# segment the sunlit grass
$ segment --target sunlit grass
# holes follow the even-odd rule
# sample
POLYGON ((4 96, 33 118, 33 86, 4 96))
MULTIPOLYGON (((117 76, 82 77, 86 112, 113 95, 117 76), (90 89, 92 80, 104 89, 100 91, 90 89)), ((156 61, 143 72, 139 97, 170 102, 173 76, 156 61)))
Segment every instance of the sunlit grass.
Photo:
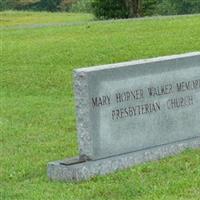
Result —
MULTIPOLYGON (((0 71, 0 153, 0 198, 5 199, 49 199, 68 200, 111 199, 115 200, 128 199, 160 199, 193 199, 198 200, 200 195, 200 150, 189 150, 180 155, 162 160, 145 164, 112 174, 108 176, 94 178, 90 181, 78 184, 50 182, 46 174, 46 166, 49 161, 78 155, 77 146, 75 116, 72 73, 74 68, 117 62, 195 51, 200 51, 200 16, 186 17, 158 19, 119 21, 112 23, 83 24, 78 26, 3 30, 1 32, 2 45, 0 71)), ((10 18, 14 21, 22 15, 20 11, 10 18)), ((37 13, 35 17, 45 18, 46 13, 37 13)), ((64 14, 54 13, 55 18, 64 14)), ((52 23, 54 19, 49 17, 48 23, 52 23)))
POLYGON ((17 11, 3 11, 5 12, 0 12, 0 26, 8 26, 27 25, 40 24, 57 23, 74 22, 89 21, 93 19, 93 15, 92 14, 74 13, 69 13, 65 12, 61 13, 43 12, 39 12, 17 11))

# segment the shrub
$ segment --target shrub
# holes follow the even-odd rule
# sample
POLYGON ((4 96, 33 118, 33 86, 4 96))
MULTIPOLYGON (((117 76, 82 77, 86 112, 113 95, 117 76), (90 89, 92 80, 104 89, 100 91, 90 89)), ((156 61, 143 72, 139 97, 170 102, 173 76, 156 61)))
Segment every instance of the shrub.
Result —
POLYGON ((94 13, 96 17, 101 19, 118 18, 127 18, 129 13, 124 1, 122 0, 94 0, 92 3, 92 8, 93 6, 94 13))
POLYGON ((177 12, 177 14, 190 14, 200 12, 200 0, 176 0, 174 1, 170 0, 175 7, 177 12))
POLYGON ((143 0, 142 7, 142 16, 151 16, 155 14, 155 12, 157 4, 158 1, 156 0, 143 0))
POLYGON ((109 18, 122 18, 133 17, 142 16, 163 15, 169 15, 184 14, 188 14, 199 13, 200 11, 200 0, 142 0, 142 6, 140 6, 141 11, 140 9, 139 13, 136 7, 136 9, 138 13, 132 13, 135 8, 132 10, 130 9, 132 5, 133 7, 140 1, 134 0, 94 0, 92 4, 94 8, 94 13, 96 17, 101 19, 102 18, 108 19, 109 18))
POLYGON ((92 11, 92 0, 78 0, 78 1, 72 4, 70 9, 69 10, 69 11, 74 12, 86 12, 91 13, 92 11))
POLYGON ((59 10, 59 4, 60 4, 62 0, 41 0, 38 4, 39 11, 40 10, 45 10, 49 11, 54 12, 59 10))

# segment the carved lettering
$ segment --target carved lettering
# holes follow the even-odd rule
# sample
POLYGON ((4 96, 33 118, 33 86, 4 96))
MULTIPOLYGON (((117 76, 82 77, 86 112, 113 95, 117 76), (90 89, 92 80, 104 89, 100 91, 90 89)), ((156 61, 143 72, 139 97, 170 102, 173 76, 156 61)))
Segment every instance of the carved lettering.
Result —
POLYGON ((91 100, 93 109, 96 108, 100 108, 104 106, 110 106, 115 105, 115 109, 111 109, 111 114, 112 120, 117 120, 125 118, 138 116, 146 114, 155 113, 161 110, 161 103, 156 99, 164 95, 168 95, 173 94, 173 98, 170 98, 162 104, 162 106, 166 106, 168 110, 173 110, 190 106, 194 105, 194 100, 192 95, 185 96, 179 97, 174 97, 175 94, 179 92, 184 92, 193 90, 200 89, 200 79, 195 80, 184 81, 177 83, 171 84, 171 83, 163 85, 158 86, 154 86, 140 89, 132 90, 124 89, 124 91, 114 93, 110 95, 105 95, 93 97, 91 100), (141 100, 142 103, 138 105, 135 103, 137 105, 126 106, 126 102, 136 101, 137 100, 141 100), (144 99, 149 98, 147 97, 155 98, 153 102, 149 102, 144 99), (116 105, 120 105, 117 109, 116 105))
POLYGON ((155 97, 156 96, 166 95, 172 93, 172 84, 169 84, 165 85, 156 87, 152 87, 148 88, 149 96, 155 97))
POLYGON ((192 105, 193 105, 193 97, 191 96, 187 96, 183 97, 170 99, 167 101, 167 108, 169 109, 173 109, 185 107, 192 105))
POLYGON ((128 107, 116 109, 114 110, 112 110, 112 119, 115 120, 121 119, 123 118, 137 116, 146 114, 160 111, 161 109, 160 102, 155 102, 151 103, 140 105, 128 107))
POLYGON ((93 108, 96 107, 98 107, 106 105, 110 105, 110 97, 108 96, 102 96, 100 97, 94 97, 92 98, 92 102, 93 108))
POLYGON ((200 87, 200 79, 196 80, 194 80, 185 82, 181 82, 176 84, 177 90, 178 92, 182 92, 192 90, 199 89, 200 87))
POLYGON ((138 100, 144 98, 144 93, 142 89, 137 89, 139 90, 132 90, 124 92, 118 93, 115 94, 117 104, 118 103, 119 103, 127 101, 138 100))

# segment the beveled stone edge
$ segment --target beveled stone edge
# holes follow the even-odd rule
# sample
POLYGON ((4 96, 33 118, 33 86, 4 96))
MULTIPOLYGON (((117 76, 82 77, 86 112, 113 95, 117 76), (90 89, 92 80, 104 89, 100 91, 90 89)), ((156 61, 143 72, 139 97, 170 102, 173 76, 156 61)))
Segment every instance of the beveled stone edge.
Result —
POLYGON ((98 72, 104 70, 114 69, 128 67, 133 66, 137 68, 139 66, 138 65, 154 63, 155 62, 159 62, 171 60, 177 60, 182 58, 186 58, 197 57, 200 61, 200 52, 190 52, 192 53, 187 53, 176 55, 165 56, 154 58, 145 59, 119 63, 104 65, 95 66, 86 68, 75 69, 74 72, 74 87, 76 107, 77 132, 80 156, 81 161, 82 160, 96 160, 94 155, 93 140, 91 131, 90 117, 89 98, 89 94, 88 79, 90 75, 90 72, 98 72))
POLYGON ((80 159, 84 159, 87 160, 87 158, 91 158, 93 155, 93 148, 92 137, 90 129, 90 115, 89 100, 88 81, 88 74, 85 72, 78 72, 74 71, 74 90, 75 96, 76 110, 76 114, 77 134, 79 146, 79 155, 80 159))
POLYGON ((180 54, 170 55, 157 57, 153 58, 149 58, 136 60, 124 62, 115 63, 111 64, 106 64, 94 66, 86 67, 82 68, 74 69, 74 72, 78 73, 83 72, 91 72, 104 70, 109 69, 119 68, 124 67, 135 65, 147 64, 155 62, 158 62, 172 60, 183 58, 186 58, 196 56, 200 56, 200 51, 195 51, 197 52, 192 52, 180 54))
POLYGON ((149 161, 158 160, 172 155, 177 154, 188 148, 200 148, 200 137, 187 140, 170 144, 160 146, 131 153, 121 155, 93 161, 88 161, 81 163, 69 165, 63 165, 61 161, 49 162, 47 173, 50 180, 65 181, 82 181, 87 180, 95 176, 99 175, 103 175, 123 169, 131 167, 138 164, 144 163, 149 161))

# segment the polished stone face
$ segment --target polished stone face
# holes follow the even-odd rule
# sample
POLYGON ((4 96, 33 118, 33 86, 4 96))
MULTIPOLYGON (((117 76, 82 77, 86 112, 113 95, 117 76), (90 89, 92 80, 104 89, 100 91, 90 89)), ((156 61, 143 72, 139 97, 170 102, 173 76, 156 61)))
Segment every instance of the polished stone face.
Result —
POLYGON ((151 148, 154 147, 200 137, 200 53, 193 53, 166 57, 154 59, 103 66, 89 68, 79 69, 75 71, 75 87, 77 110, 77 123, 80 151, 80 156, 85 156, 93 160, 151 148))

